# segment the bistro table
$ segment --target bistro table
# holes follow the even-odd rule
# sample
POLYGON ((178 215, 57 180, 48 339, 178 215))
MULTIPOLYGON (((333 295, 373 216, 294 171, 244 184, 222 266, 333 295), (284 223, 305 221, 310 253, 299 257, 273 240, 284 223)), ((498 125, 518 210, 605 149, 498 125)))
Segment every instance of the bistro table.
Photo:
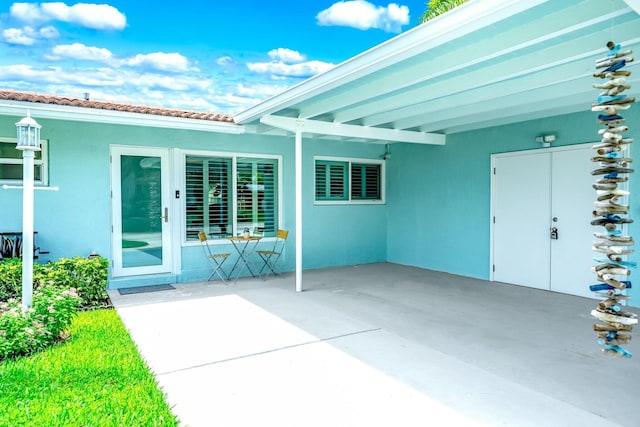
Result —
POLYGON ((227 238, 233 245, 239 256, 230 272, 228 277, 231 278, 234 272, 238 267, 238 275, 235 279, 239 278, 243 265, 254 278, 257 277, 251 268, 250 263, 250 256, 255 250, 259 241, 263 238, 259 236, 250 236, 246 237, 240 236, 232 236, 227 238))

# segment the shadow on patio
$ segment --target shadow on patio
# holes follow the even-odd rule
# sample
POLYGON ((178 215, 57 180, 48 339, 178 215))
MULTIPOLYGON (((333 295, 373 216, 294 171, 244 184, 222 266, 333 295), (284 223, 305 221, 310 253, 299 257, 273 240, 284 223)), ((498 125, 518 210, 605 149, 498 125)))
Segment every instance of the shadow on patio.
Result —
POLYGON ((175 290, 122 296, 110 290, 113 302, 179 418, 188 426, 419 426, 431 425, 580 426, 640 426, 640 415, 624 396, 640 378, 640 367, 632 361, 604 356, 595 342, 590 313, 595 300, 479 280, 385 263, 304 272, 305 292, 296 293, 292 274, 266 280, 243 279, 228 287, 217 282, 177 284, 175 290))

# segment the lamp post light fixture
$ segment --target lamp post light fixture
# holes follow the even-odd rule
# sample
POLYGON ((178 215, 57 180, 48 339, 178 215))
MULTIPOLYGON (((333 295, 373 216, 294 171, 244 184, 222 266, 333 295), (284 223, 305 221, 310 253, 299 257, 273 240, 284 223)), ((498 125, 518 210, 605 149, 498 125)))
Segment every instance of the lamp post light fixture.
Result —
POLYGON ((22 249, 22 303, 24 311, 32 306, 33 292, 33 260, 34 212, 34 163, 35 151, 40 151, 40 131, 41 127, 35 120, 30 117, 29 111, 27 111, 27 116, 16 123, 17 131, 17 149, 22 151, 23 165, 23 225, 22 236, 23 240, 22 249))

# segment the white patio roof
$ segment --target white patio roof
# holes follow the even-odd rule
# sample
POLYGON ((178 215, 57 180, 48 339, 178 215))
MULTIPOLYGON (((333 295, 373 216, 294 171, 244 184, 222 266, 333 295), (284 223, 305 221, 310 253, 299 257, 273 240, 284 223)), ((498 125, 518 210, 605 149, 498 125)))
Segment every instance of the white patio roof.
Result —
MULTIPOLYGON (((466 4, 381 44, 236 115, 235 121, 257 132, 302 132, 306 136, 370 142, 407 142, 443 145, 447 134, 562 114, 588 110, 599 92, 591 86, 598 81, 593 77, 595 60, 607 55, 606 43, 611 40, 640 54, 640 0, 471 0, 466 4)), ((634 86, 640 79, 640 73, 636 72, 627 80, 634 86)), ((634 69, 638 62, 632 62, 627 69, 634 69)))

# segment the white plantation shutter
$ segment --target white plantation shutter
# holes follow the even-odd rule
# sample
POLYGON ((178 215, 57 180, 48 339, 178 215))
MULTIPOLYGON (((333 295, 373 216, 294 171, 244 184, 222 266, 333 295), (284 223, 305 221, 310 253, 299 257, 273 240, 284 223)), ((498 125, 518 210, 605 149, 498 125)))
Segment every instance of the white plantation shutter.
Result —
POLYGON ((205 231, 209 237, 224 237, 231 233, 232 208, 231 203, 231 165, 232 159, 194 156, 187 156, 185 168, 186 214, 186 220, 187 240, 193 240, 197 239, 199 231, 205 231))
POLYGON ((238 158, 236 167, 237 197, 237 223, 236 234, 240 234, 246 226, 252 234, 260 234, 266 237, 275 236, 279 227, 278 220, 278 202, 277 198, 278 190, 278 162, 274 159, 244 158, 238 158))

